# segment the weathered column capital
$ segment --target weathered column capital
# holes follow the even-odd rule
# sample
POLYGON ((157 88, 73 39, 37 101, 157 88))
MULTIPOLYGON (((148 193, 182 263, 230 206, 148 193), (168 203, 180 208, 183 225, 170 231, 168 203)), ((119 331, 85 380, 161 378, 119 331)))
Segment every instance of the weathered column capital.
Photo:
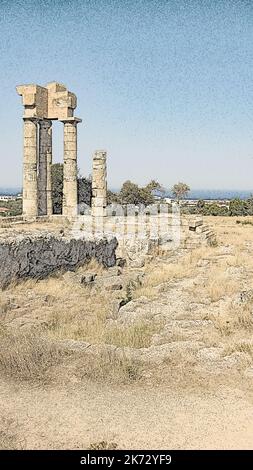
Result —
POLYGON ((34 123, 34 124, 38 124, 38 123, 40 120, 36 117, 31 117, 23 116, 23 120, 24 122, 28 122, 30 121, 34 123))
POLYGON ((52 121, 50 120, 46 120, 46 119, 44 120, 38 120, 39 127, 42 129, 43 129, 47 130, 51 128, 52 124, 52 121))
POLYGON ((75 117, 69 117, 71 118, 61 119, 61 122, 65 123, 63 124, 68 124, 77 125, 77 124, 82 122, 82 119, 75 117))

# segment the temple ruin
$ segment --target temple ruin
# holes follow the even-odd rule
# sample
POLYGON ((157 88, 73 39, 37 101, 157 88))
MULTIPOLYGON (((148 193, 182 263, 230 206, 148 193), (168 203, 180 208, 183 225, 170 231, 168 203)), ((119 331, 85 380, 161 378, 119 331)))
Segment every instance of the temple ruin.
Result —
POLYGON ((21 85, 16 87, 18 94, 22 96, 22 101, 24 108, 24 113, 23 117, 24 125, 24 150, 23 173, 23 216, 27 218, 33 218, 39 216, 52 215, 52 200, 51 177, 52 155, 52 120, 60 120, 64 126, 64 155, 63 200, 63 215, 67 217, 74 217, 77 213, 77 125, 82 120, 74 116, 74 111, 77 105, 77 101, 76 96, 63 85, 56 82, 51 82, 44 87, 37 85, 21 85))
POLYGON ((168 204, 154 204, 155 207, 149 207, 139 211, 133 204, 126 208, 118 204, 116 212, 113 205, 107 207, 107 187, 106 150, 96 150, 93 155, 93 166, 91 206, 80 218, 81 210, 78 204, 77 167, 77 125, 82 120, 74 116, 77 100, 76 96, 63 85, 56 82, 51 82, 44 87, 37 85, 21 85, 16 88, 23 101, 24 111, 23 119, 24 123, 23 197, 23 224, 30 219, 43 223, 45 218, 51 221, 59 220, 58 216, 53 217, 52 190, 52 121, 57 120, 62 122, 64 126, 63 186, 62 223, 67 219, 72 219, 71 230, 71 237, 78 239, 85 237, 98 237, 102 240, 105 235, 108 239, 116 237, 118 245, 118 253, 125 258, 136 254, 140 259, 140 252, 149 248, 150 244, 162 245, 164 249, 173 250, 179 247, 193 248, 203 243, 215 243, 214 235, 208 226, 203 225, 203 220, 199 217, 180 217, 176 212, 168 213, 168 204))

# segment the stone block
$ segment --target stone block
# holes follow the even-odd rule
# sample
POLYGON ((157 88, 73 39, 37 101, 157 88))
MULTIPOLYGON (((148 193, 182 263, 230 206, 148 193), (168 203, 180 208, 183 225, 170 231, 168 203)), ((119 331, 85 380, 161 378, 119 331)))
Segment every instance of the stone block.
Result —
POLYGON ((47 118, 48 112, 48 90, 45 88, 38 85, 31 84, 29 85, 21 85, 16 87, 17 92, 22 98, 22 102, 24 106, 24 117, 35 117, 43 119, 47 118))
POLYGON ((92 207, 95 208, 104 208, 106 207, 106 203, 105 198, 97 197, 99 198, 94 197, 93 199, 92 197, 92 207))
POLYGON ((57 119, 62 120, 69 117, 73 117, 75 107, 76 109, 77 101, 76 97, 73 93, 69 92, 65 86, 56 82, 52 82, 47 85, 48 95, 48 119, 57 119))

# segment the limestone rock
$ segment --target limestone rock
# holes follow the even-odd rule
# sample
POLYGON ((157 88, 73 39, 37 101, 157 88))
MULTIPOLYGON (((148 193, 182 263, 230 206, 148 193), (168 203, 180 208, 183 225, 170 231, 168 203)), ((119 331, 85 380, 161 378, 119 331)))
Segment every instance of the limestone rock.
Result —
POLYGON ((123 290, 123 284, 122 280, 114 276, 109 276, 103 277, 104 276, 97 278, 96 283, 96 288, 99 289, 105 289, 111 291, 123 290))
POLYGON ((107 267, 114 266, 116 261, 116 257, 115 253, 118 241, 114 238, 110 239, 99 239, 95 238, 91 239, 71 239, 63 237, 59 237, 49 233, 46 235, 23 234, 16 238, 0 238, 0 257, 1 261, 0 280, 0 287, 6 286, 14 279, 29 277, 36 278, 44 278, 50 274, 60 269, 72 271, 77 267, 85 264, 94 258, 101 264, 107 267))
POLYGON ((63 276, 64 280, 68 282, 68 283, 77 284, 89 285, 93 285, 96 277, 96 274, 90 273, 83 274, 77 273, 71 271, 67 271, 63 276))

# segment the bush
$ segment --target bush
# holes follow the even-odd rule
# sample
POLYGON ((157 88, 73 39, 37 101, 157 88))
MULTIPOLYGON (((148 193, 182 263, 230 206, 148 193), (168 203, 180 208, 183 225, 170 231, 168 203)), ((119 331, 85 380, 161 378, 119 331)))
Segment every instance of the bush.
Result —
POLYGON ((213 203, 204 207, 203 211, 203 215, 222 216, 226 216, 229 215, 229 211, 227 207, 225 206, 220 206, 216 203, 213 203))
POLYGON ((229 215, 232 216, 244 216, 248 215, 247 201, 241 200, 237 198, 230 201, 229 206, 229 215))

